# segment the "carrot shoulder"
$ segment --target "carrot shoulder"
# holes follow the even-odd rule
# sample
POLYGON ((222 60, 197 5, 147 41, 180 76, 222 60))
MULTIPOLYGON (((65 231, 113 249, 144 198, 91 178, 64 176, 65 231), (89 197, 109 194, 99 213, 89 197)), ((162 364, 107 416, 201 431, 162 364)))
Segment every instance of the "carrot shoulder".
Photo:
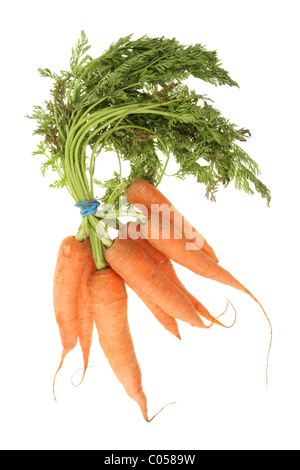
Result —
POLYGON ((143 390, 141 370, 136 357, 128 322, 127 313, 127 295, 125 285, 123 279, 109 267, 96 271, 90 277, 89 286, 90 305, 95 321, 101 346, 116 376, 129 396, 138 403, 142 412, 144 419, 148 422, 147 407, 147 400, 143 390))
POLYGON ((160 215, 167 220, 182 234, 192 243, 194 243, 197 248, 205 253, 218 263, 218 259, 212 248, 205 239, 192 225, 173 205, 159 190, 144 180, 136 179, 125 189, 125 194, 129 202, 138 208, 147 215, 150 216, 152 211, 156 213, 158 209, 160 215))

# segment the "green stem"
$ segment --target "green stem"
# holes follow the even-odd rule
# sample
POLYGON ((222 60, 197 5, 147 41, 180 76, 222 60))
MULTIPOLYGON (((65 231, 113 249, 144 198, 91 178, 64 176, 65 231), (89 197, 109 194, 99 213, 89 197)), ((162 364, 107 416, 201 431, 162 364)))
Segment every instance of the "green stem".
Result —
MULTIPOLYGON (((153 132, 149 129, 131 124, 120 125, 120 123, 127 115, 145 113, 170 114, 162 111, 162 103, 145 103, 132 106, 132 104, 118 107, 119 108, 108 107, 90 114, 89 113, 95 106, 90 106, 71 127, 66 140, 64 165, 67 179, 70 187, 70 191, 77 203, 86 200, 92 200, 94 196, 93 185, 93 177, 96 151, 101 144, 102 148, 105 142, 115 130, 127 128, 136 128, 150 133, 153 132), (88 182, 86 171, 86 150, 90 142, 104 129, 108 129, 98 139, 93 148, 90 164, 90 181, 88 182), (109 129, 112 124, 113 128, 109 129)), ((109 236, 105 227, 95 216, 84 217, 79 229, 77 239, 82 240, 88 236, 90 237, 94 258, 97 269, 103 269, 106 265, 104 250, 104 246, 108 247, 112 245, 112 241, 109 236)), ((102 217, 102 220, 108 220, 117 219, 122 216, 134 217, 141 220, 144 216, 134 211, 118 211, 102 217)), ((122 182, 113 191, 107 203, 112 205, 128 185, 128 182, 122 182)), ((167 161, 161 173, 160 180, 165 173, 170 156, 162 139, 157 136, 157 140, 163 149, 167 156, 167 161)), ((118 154, 120 169, 121 172, 120 158, 118 154)))
POLYGON ((118 151, 116 149, 117 159, 118 157, 119 169, 119 178, 121 182, 121 184, 123 184, 122 169, 122 165, 121 158, 118 151))
MULTIPOLYGON (((85 198, 93 198, 93 194, 87 195, 86 190, 87 185, 83 178, 86 178, 85 172, 80 171, 78 164, 74 166, 74 153, 76 145, 77 147, 77 152, 79 152, 80 145, 83 141, 85 137, 94 126, 97 129, 88 137, 86 147, 88 143, 100 130, 116 120, 120 117, 120 109, 116 109, 109 108, 102 111, 103 112, 94 113, 93 118, 84 124, 80 121, 71 129, 66 142, 65 151, 65 161, 66 175, 69 182, 71 180, 72 192, 76 197, 76 202, 80 202, 85 198), (96 126, 104 122, 106 123, 99 128, 96 126), (107 122, 105 118, 115 117, 107 122)), ((121 110, 122 110, 126 107, 122 107, 121 110)))
MULTIPOLYGON (((93 193, 93 189, 94 181, 93 179, 95 167, 95 155, 97 148, 101 142, 102 143, 99 153, 103 147, 105 143, 105 142, 114 131, 118 128, 118 124, 127 116, 128 112, 127 112, 119 119, 113 128, 100 137, 94 146, 90 162, 90 185, 92 195, 93 193)), ((114 122, 115 118, 114 120, 109 122, 109 123, 114 122)), ((105 127, 107 127, 107 123, 105 123, 105 127)), ((102 125, 100 129, 104 127, 102 125)))
POLYGON ((64 141, 66 137, 59 123, 59 121, 58 117, 57 108, 55 102, 54 103, 54 111, 56 126, 59 132, 59 134, 63 141, 64 141))
POLYGON ((95 264, 98 270, 100 270, 106 267, 106 263, 104 255, 104 251, 103 246, 97 235, 95 230, 90 230, 90 240, 95 264))
POLYGON ((116 187, 111 194, 107 202, 108 205, 113 205, 116 200, 122 193, 125 190, 129 183, 127 182, 123 182, 116 186, 116 187))
POLYGON ((169 151, 167 154, 167 158, 165 164, 158 181, 156 186, 158 186, 161 182, 163 177, 166 173, 167 168, 170 158, 170 154, 169 151))
POLYGON ((90 233, 88 219, 87 217, 83 217, 82 220, 81 224, 78 231, 76 238, 78 241, 82 241, 88 238, 89 238, 90 233))
POLYGON ((86 66, 78 77, 76 77, 72 83, 72 85, 69 90, 68 97, 68 98, 70 97, 72 88, 74 88, 73 93, 73 100, 77 90, 80 81, 88 71, 93 65, 98 63, 100 58, 100 57, 98 58, 93 60, 86 66))

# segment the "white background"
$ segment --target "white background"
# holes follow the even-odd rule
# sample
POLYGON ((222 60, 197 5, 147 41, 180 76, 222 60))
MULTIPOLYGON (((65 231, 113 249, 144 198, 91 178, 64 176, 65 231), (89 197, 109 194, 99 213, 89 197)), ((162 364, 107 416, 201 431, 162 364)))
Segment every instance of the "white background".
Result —
MULTIPOLYGON (((9 1, 2 5, 0 24, 1 46, 1 190, 2 213, 1 233, 0 360, 0 445, 2 449, 63 449, 120 449, 205 449, 299 449, 299 330, 299 173, 299 39, 297 1, 156 1, 39 1, 9 1), (150 424, 144 423, 137 406, 126 394, 115 378, 103 355, 95 334, 91 357, 91 365, 84 383, 77 389, 69 382, 74 371, 82 366, 80 349, 71 352, 57 380, 57 404, 52 397, 52 379, 60 358, 61 346, 52 306, 52 281, 58 247, 64 237, 76 233, 81 218, 67 192, 50 190, 40 173, 40 161, 31 155, 37 141, 32 135, 34 123, 23 117, 48 97, 50 82, 38 76, 37 67, 47 67, 57 71, 67 68, 71 49, 79 37, 81 29, 85 30, 92 45, 91 56, 100 55, 113 41, 126 34, 174 37, 186 45, 199 42, 217 51, 224 67, 241 88, 204 86, 199 80, 192 83, 199 93, 206 92, 225 116, 242 127, 249 128, 253 135, 243 147, 260 165, 263 181, 271 188, 273 199, 269 210, 259 196, 247 196, 231 187, 220 191, 215 205, 204 198, 204 189, 193 180, 182 182, 165 177, 160 188, 199 230, 216 250, 222 264, 259 298, 268 313, 274 327, 274 340, 270 358, 268 392, 265 386, 265 367, 269 336, 268 325, 259 307, 245 295, 201 278, 180 267, 175 268, 184 282, 215 315, 223 310, 227 296, 238 310, 238 321, 232 330, 213 328, 206 332, 181 324, 182 343, 164 331, 134 294, 129 291, 129 321, 143 376, 151 416, 166 403, 176 401, 150 424)), ((112 156, 105 160, 105 173, 112 171, 116 162, 112 156)), ((224 319, 228 325, 234 316, 231 309, 224 319)))

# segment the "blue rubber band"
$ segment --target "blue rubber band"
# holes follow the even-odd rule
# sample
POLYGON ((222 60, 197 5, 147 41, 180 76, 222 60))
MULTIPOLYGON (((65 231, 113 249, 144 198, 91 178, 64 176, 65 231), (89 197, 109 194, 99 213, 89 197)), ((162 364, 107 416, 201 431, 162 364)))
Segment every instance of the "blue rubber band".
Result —
POLYGON ((82 216, 83 217, 95 214, 97 212, 99 205, 100 207, 100 202, 95 200, 93 201, 85 201, 80 203, 76 203, 75 206, 82 209, 81 210, 80 212, 82 216))

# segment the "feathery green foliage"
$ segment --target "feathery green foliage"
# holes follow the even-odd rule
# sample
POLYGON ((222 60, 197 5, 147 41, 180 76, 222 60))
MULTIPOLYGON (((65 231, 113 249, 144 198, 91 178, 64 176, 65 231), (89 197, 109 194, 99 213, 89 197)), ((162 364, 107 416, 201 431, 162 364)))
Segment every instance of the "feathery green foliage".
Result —
MULTIPOLYGON (((143 37, 135 40, 128 36, 111 45, 103 55, 93 60, 87 53, 90 48, 86 35, 82 32, 81 37, 72 51, 69 72, 63 71, 58 74, 46 69, 39 69, 41 76, 51 78, 54 82, 51 94, 53 100, 45 102, 44 106, 36 106, 31 117, 37 120, 38 126, 35 132, 43 137, 43 145, 49 153, 49 158, 42 168, 43 174, 50 166, 55 172, 59 168, 60 183, 54 186, 68 186, 68 178, 65 173, 64 162, 67 138, 82 116, 89 116, 119 109, 115 120, 102 119, 93 126, 88 127, 80 147, 84 148, 84 141, 88 141, 89 148, 97 150, 115 150, 121 158, 130 162, 131 169, 129 181, 136 177, 143 178, 154 184, 158 184, 162 177, 163 165, 160 155, 173 156, 179 165, 178 178, 192 175, 207 188, 207 197, 214 199, 220 185, 226 186, 234 179, 237 188, 252 194, 255 190, 270 202, 270 191, 258 178, 259 167, 236 143, 246 140, 247 131, 240 129, 222 116, 207 97, 190 90, 182 82, 191 75, 214 85, 238 86, 221 66, 216 51, 207 51, 201 44, 185 47, 175 39, 143 37)), ((111 187, 113 191, 115 178, 113 176, 111 187)), ((105 197, 109 198, 109 183, 108 190, 105 197)), ((81 125, 88 123, 86 118, 81 125)))
POLYGON ((38 123, 35 133, 43 138, 34 154, 42 155, 46 159, 41 168, 43 175, 49 168, 58 174, 52 187, 66 187, 76 202, 94 199, 94 173, 96 159, 102 151, 113 150, 118 156, 119 161, 126 160, 130 165, 130 173, 126 178, 117 172, 103 184, 107 189, 103 201, 117 204, 117 198, 131 180, 137 177, 158 185, 165 173, 170 158, 175 158, 179 168, 177 176, 180 180, 192 174, 198 182, 205 185, 207 197, 213 200, 219 187, 234 181, 236 188, 252 194, 256 191, 270 203, 270 190, 258 179, 259 167, 237 143, 245 141, 251 133, 243 128, 239 128, 221 115, 209 98, 189 89, 184 82, 191 75, 214 85, 239 86, 221 66, 216 51, 209 51, 200 44, 188 46, 181 45, 176 39, 143 37, 134 40, 131 35, 120 39, 109 47, 100 57, 93 59, 87 53, 90 48, 86 35, 82 32, 81 37, 72 51, 69 71, 52 72, 47 68, 39 70, 40 75, 53 81, 50 100, 39 106, 35 106, 31 117, 38 123))

